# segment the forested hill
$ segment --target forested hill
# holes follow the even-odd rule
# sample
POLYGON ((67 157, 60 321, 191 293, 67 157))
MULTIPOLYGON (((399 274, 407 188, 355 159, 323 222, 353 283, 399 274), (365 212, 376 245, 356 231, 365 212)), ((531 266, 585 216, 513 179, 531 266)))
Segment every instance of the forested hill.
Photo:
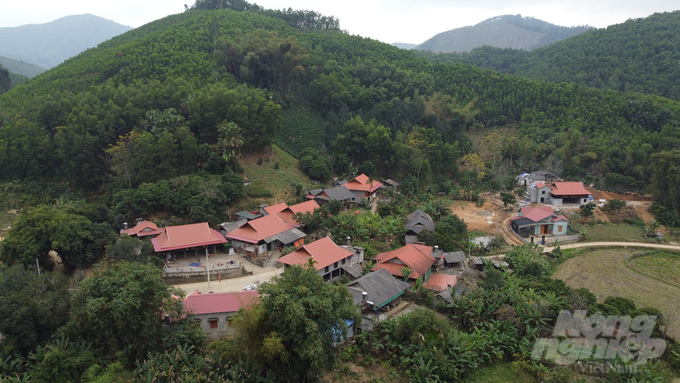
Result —
POLYGON ((562 27, 538 19, 516 15, 504 15, 489 19, 472 26, 453 29, 436 35, 419 45, 414 49, 436 52, 467 52, 477 47, 486 46, 527 50, 532 50, 581 33, 592 28, 587 26, 571 27, 562 27))
MULTIPOLYGON (((0 55, 15 60, 21 60, 45 68, 51 68, 87 49, 94 47, 104 41, 128 31, 133 28, 90 14, 68 16, 43 24, 34 24, 0 28, 0 55)), ((28 74, 16 72, 27 76, 28 74)))
MULTIPOLYGON (((330 179, 330 171, 342 175, 357 167, 374 176, 404 180, 411 190, 449 190, 456 185, 478 189, 482 183, 498 187, 520 172, 550 165, 564 177, 615 188, 643 190, 654 177, 654 153, 680 148, 680 103, 657 97, 595 89, 577 85, 537 82, 457 63, 429 63, 412 52, 313 23, 319 15, 247 11, 195 9, 142 26, 81 54, 0 96, 0 181, 22 180, 47 183, 55 194, 70 188, 84 192, 107 194, 118 211, 138 217, 153 209, 172 211, 163 200, 141 203, 137 192, 160 196, 175 185, 187 185, 184 176, 206 172, 216 177, 242 170, 237 161, 239 150, 259 152, 274 141, 300 158, 303 170, 316 179, 330 179), (497 157, 489 164, 479 159, 466 136, 470 129, 517 126, 517 134, 488 141, 497 157), (302 126, 292 111, 319 116, 320 122, 302 126), (463 156, 475 166, 471 173, 461 174, 456 161, 463 156), (309 15, 312 22, 294 22, 309 15)), ((176 213, 204 217, 227 199, 198 198, 182 201, 196 205, 176 207, 176 213)))
POLYGON ((487 47, 478 48, 468 53, 434 54, 422 51, 421 55, 435 62, 460 62, 536 80, 556 82, 570 82, 593 87, 624 91, 632 91, 658 95, 673 99, 680 100, 680 17, 680 11, 655 14, 646 18, 630 20, 604 29, 593 30, 555 43, 551 45, 529 52, 511 49, 502 49, 487 47))

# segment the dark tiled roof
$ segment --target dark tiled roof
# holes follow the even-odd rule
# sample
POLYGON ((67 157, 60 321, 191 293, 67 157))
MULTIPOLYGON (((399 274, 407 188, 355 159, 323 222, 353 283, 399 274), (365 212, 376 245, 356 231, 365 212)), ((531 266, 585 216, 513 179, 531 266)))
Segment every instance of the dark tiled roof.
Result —
POLYGON ((352 262, 354 263, 349 263, 341 266, 341 268, 351 275, 355 278, 360 278, 362 275, 362 269, 360 264, 352 262))
POLYGON ((341 200, 339 201, 350 199, 354 197, 354 194, 350 190, 343 186, 337 186, 332 188, 323 190, 331 200, 341 200))
POLYGON ((376 306, 381 307, 394 297, 402 293, 411 286, 410 284, 396 279, 385 269, 381 269, 363 276, 360 278, 347 284, 347 287, 352 294, 355 304, 361 305, 363 299, 362 294, 363 290, 368 293, 367 300, 373 302, 376 306))
POLYGON ((444 258, 447 263, 452 263, 465 262, 466 258, 465 254, 461 251, 456 251, 458 252, 454 252, 444 253, 444 258))

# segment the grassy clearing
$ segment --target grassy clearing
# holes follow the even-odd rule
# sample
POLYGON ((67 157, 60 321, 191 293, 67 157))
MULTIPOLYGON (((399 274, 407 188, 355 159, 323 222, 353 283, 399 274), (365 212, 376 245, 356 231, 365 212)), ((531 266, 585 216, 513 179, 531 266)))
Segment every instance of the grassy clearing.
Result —
POLYGON ((592 242, 629 242, 633 241, 638 242, 648 242, 648 240, 643 237, 643 229, 637 226, 626 224, 598 224, 592 225, 577 223, 572 223, 572 228, 578 232, 586 229, 588 240, 592 242))
POLYGON ((403 373, 399 373, 396 369, 386 364, 376 362, 367 367, 362 366, 352 363, 343 361, 331 372, 326 373, 320 380, 324 382, 333 383, 347 382, 366 383, 404 383, 408 382, 408 378, 403 373))
POLYGON ((282 111, 280 126, 276 134, 276 141, 279 146, 288 152, 296 156, 305 149, 310 148, 319 148, 324 141, 324 133, 326 125, 326 120, 317 112, 299 105, 282 111))
POLYGON ((668 333, 676 339, 680 339, 680 317, 678 310, 680 299, 680 278, 678 274, 680 267, 680 254, 672 252, 651 251, 642 253, 638 250, 619 248, 583 250, 577 256, 562 263, 554 274, 552 278, 562 279, 572 288, 586 287, 597 296, 599 302, 610 296, 624 297, 632 300, 640 307, 653 307, 660 310, 669 322, 668 333))
POLYGON ((298 167, 298 160, 293 157, 277 146, 272 145, 270 150, 266 152, 250 154, 241 158, 241 163, 245 171, 244 175, 248 180, 252 182, 252 186, 247 186, 245 189, 247 194, 252 194, 255 196, 265 196, 265 197, 255 197, 259 203, 276 203, 288 201, 294 198, 294 189, 293 185, 298 183, 303 185, 303 190, 306 190, 313 186, 311 180, 298 167), (271 193, 271 198, 266 196, 265 189, 271 193), (252 193, 248 192, 249 187, 256 190, 252 193), (259 166, 257 162, 262 156, 262 162, 259 166), (275 169, 277 163, 279 164, 279 168, 275 169))

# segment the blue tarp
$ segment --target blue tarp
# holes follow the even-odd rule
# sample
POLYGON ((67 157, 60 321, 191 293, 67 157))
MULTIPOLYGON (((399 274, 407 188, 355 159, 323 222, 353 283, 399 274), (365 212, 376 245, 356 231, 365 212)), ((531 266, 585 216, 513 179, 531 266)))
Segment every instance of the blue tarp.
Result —
POLYGON ((189 266, 197 267, 201 267, 202 265, 202 263, 194 263, 196 262, 189 264, 189 266))

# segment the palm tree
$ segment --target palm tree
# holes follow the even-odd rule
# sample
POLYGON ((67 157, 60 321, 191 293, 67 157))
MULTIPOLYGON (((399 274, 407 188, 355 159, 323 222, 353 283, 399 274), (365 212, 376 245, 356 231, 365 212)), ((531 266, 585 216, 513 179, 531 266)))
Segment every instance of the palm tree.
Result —
POLYGON ((410 266, 405 266, 407 267, 402 267, 400 270, 401 273, 404 281, 408 281, 413 270, 412 270, 410 266))

